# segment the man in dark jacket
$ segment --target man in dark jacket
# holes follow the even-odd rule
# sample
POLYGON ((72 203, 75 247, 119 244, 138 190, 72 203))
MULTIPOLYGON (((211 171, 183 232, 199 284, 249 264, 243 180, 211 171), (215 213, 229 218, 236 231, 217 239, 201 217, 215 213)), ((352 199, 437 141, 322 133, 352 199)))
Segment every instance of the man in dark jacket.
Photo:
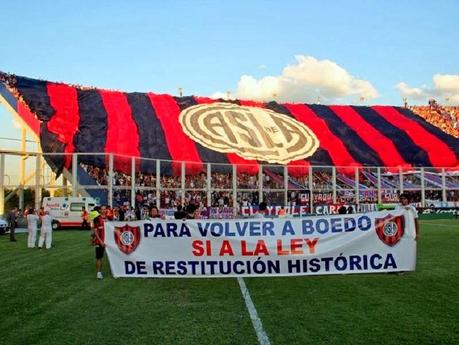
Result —
POLYGON ((17 222, 17 217, 18 211, 16 207, 9 211, 9 212, 7 216, 7 220, 10 231, 10 241, 15 242, 16 242, 15 234, 15 230, 17 222))

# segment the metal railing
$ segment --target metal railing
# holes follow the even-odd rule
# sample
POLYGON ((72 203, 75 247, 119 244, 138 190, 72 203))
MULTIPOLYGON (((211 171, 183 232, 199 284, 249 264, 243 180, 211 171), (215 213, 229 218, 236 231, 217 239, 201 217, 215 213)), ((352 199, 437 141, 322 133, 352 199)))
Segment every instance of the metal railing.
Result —
POLYGON ((5 204, 5 190, 22 190, 27 187, 35 189, 35 208, 40 205, 42 189, 54 190, 61 189, 65 190, 73 196, 82 195, 89 195, 96 190, 106 192, 108 205, 113 205, 121 193, 134 206, 137 192, 148 192, 154 196, 154 201, 159 208, 164 207, 162 203, 165 192, 172 192, 179 196, 179 203, 185 203, 187 196, 191 193, 199 194, 206 207, 212 205, 212 195, 226 193, 226 202, 234 206, 242 203, 244 196, 251 196, 259 202, 267 199, 277 204, 288 205, 301 202, 309 207, 312 213, 314 205, 322 203, 337 203, 345 201, 353 204, 395 202, 397 193, 407 191, 419 194, 420 205, 424 207, 432 194, 436 194, 436 199, 445 202, 456 200, 459 196, 459 171, 453 171, 449 168, 416 167, 410 170, 400 168, 372 167, 287 166, 265 164, 255 166, 188 162, 179 162, 97 153, 75 153, 70 155, 2 150, 0 154, 0 208, 5 204), (67 165, 62 178, 58 179, 44 161, 62 159, 67 165))

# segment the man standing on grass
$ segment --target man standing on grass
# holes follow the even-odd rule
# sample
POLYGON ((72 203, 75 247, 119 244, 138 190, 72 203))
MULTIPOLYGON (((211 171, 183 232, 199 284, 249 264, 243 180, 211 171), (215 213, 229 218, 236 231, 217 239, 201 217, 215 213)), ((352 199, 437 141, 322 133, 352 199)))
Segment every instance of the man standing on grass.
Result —
POLYGON ((95 247, 96 267, 96 275, 97 279, 104 279, 101 271, 102 265, 102 261, 104 256, 105 248, 105 244, 104 242, 105 238, 104 225, 106 220, 106 216, 107 210, 106 206, 100 206, 100 213, 94 218, 93 223, 93 228, 92 232, 93 238, 93 243, 95 247))
POLYGON ((38 216, 33 208, 30 208, 27 215, 28 233, 28 248, 35 248, 36 242, 36 237, 38 226, 39 217, 38 216))
POLYGON ((17 220, 18 213, 18 209, 16 207, 14 208, 8 212, 7 219, 8 224, 10 231, 10 240, 11 242, 15 242, 17 241, 15 237, 15 231, 17 220))
POLYGON ((41 250, 41 247, 42 249, 44 242, 46 246, 46 250, 51 248, 52 240, 52 218, 49 214, 49 210, 46 210, 41 218, 41 228, 39 242, 38 246, 41 250))
POLYGON ((419 230, 418 213, 416 209, 413 205, 410 204, 410 195, 406 193, 402 193, 399 197, 399 204, 396 205, 395 209, 397 210, 404 209, 411 213, 413 216, 415 223, 415 232, 416 236, 415 239, 417 240, 418 238, 419 230))
POLYGON ((81 213, 82 220, 82 224, 81 226, 82 230, 89 230, 90 228, 89 221, 89 214, 85 207, 83 205, 82 210, 82 215, 81 213))

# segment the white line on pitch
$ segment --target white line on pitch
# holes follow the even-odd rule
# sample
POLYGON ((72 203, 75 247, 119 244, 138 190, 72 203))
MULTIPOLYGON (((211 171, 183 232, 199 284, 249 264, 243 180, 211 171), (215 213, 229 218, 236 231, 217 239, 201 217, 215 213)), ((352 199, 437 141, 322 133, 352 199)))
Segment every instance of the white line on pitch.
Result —
POLYGON ((237 278, 239 284, 242 295, 244 298, 246 306, 250 315, 251 320, 258 339, 259 345, 270 345, 269 339, 266 333, 263 328, 262 322, 258 315, 254 304, 252 300, 249 292, 242 277, 237 278))

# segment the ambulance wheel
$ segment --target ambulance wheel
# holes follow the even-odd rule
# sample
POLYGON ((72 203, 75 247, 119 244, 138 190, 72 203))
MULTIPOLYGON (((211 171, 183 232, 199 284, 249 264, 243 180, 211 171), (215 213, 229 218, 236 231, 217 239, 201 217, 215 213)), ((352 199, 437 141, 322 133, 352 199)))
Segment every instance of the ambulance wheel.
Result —
POLYGON ((59 229, 60 227, 60 223, 58 221, 54 221, 53 223, 52 221, 52 229, 55 230, 59 229))

